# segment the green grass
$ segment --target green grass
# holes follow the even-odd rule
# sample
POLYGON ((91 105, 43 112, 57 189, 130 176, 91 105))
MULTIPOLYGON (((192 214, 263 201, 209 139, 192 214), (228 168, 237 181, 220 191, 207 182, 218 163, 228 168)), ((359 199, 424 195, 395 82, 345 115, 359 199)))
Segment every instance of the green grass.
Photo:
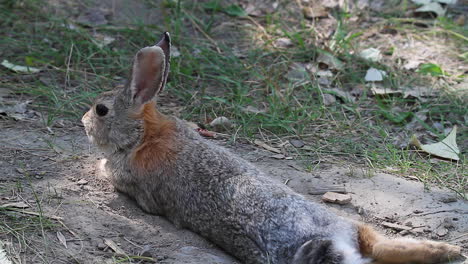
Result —
MULTIPOLYGON (((298 158, 307 156, 306 167, 314 167, 314 161, 333 156, 352 162, 385 170, 386 167, 398 167, 393 173, 404 175, 425 175, 418 178, 425 183, 445 186, 464 196, 467 190, 465 162, 468 136, 466 132, 467 98, 457 92, 442 91, 439 95, 424 102, 399 96, 373 97, 367 87, 362 90, 362 96, 355 102, 338 100, 334 105, 325 106, 322 97, 324 93, 333 93, 318 82, 313 74, 299 86, 286 78, 292 62, 312 63, 321 53, 327 52, 343 62, 343 69, 335 72, 331 85, 346 92, 356 87, 366 87, 363 78, 368 68, 372 67, 386 71, 389 75, 382 84, 389 89, 417 86, 432 87, 439 77, 408 72, 394 64, 370 62, 356 56, 368 28, 359 28, 350 20, 355 14, 343 12, 333 14, 338 20, 334 33, 327 39, 321 39, 315 28, 308 26, 308 22, 296 14, 276 12, 254 20, 245 18, 237 7, 231 7, 218 0, 203 4, 181 1, 165 1, 162 7, 148 1, 148 8, 163 8, 166 16, 162 25, 147 25, 140 23, 122 26, 97 26, 94 31, 115 38, 115 42, 100 48, 94 41, 93 30, 76 25, 70 27, 72 21, 57 17, 49 17, 36 1, 20 1, 25 5, 3 4, 0 9, 0 26, 2 58, 16 64, 40 67, 44 70, 33 78, 15 74, 4 68, 0 68, 0 76, 14 76, 2 84, 34 98, 34 106, 44 114, 44 125, 51 126, 59 118, 78 119, 96 95, 127 78, 132 58, 138 49, 155 42, 163 30, 170 31, 181 56, 172 58, 170 80, 167 91, 177 97, 185 107, 181 116, 198 123, 206 123, 218 116, 226 116, 237 124, 228 132, 234 141, 239 138, 251 139, 260 137, 272 144, 291 137, 302 138, 313 150, 298 154, 298 158), (411 148, 397 148, 392 142, 402 133, 406 133, 409 141, 410 131, 404 129, 418 111, 427 111, 427 119, 420 122, 424 129, 438 137, 427 136, 435 140, 444 138, 443 132, 431 126, 437 121, 447 128, 456 124, 460 127, 458 138, 462 152, 460 162, 433 164, 428 157, 416 154, 411 148), (271 44, 279 37, 289 37, 294 43, 293 47, 285 49, 274 49, 271 44), (236 27, 220 29, 221 22, 236 23, 236 27), (253 107, 262 111, 256 112, 245 110, 253 107), (250 27, 239 27, 248 22, 250 27), (254 36, 262 41, 251 41, 254 36)), ((466 45, 466 31, 448 19, 437 20, 422 30, 414 22, 402 17, 400 10, 406 10, 406 1, 400 1, 395 10, 381 14, 382 20, 376 26, 391 26, 403 32, 447 40, 466 45)), ((460 61, 466 61, 466 51, 459 50, 460 61)), ((388 53, 396 52, 389 46, 388 53)))

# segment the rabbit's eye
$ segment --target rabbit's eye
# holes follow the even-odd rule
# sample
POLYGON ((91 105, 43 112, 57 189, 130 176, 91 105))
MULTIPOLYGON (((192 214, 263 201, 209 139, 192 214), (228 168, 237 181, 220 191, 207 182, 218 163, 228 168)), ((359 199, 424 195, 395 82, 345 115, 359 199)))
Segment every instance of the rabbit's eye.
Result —
POLYGON ((96 110, 96 114, 99 116, 105 116, 108 112, 109 110, 105 105, 101 104, 97 104, 95 110, 96 110))

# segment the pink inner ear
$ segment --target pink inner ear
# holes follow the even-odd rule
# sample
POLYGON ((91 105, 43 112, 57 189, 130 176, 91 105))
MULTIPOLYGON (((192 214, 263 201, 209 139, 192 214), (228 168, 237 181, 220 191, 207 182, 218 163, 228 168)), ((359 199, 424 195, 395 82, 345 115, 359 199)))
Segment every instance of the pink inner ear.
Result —
POLYGON ((153 47, 148 47, 139 51, 135 59, 135 63, 133 69, 132 87, 133 101, 137 104, 143 104, 151 100, 152 98, 160 88, 162 84, 165 64, 164 55, 161 49, 153 47))

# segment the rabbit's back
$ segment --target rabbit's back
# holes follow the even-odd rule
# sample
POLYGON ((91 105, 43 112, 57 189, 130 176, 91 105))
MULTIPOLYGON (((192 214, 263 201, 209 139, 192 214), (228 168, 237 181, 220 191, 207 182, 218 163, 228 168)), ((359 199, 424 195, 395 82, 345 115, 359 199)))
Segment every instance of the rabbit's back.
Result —
POLYGON ((186 227, 208 238, 228 251, 250 263, 286 263, 290 262, 297 248, 307 241, 313 239, 331 239, 329 235, 341 230, 346 233, 355 231, 349 222, 338 217, 321 206, 311 202, 282 184, 270 179, 248 162, 239 158, 227 150, 204 139, 186 127, 185 122, 176 119, 179 148, 174 167, 156 171, 141 183, 140 194, 150 194, 154 201, 150 202, 157 208, 146 208, 150 212, 163 214, 182 227, 186 227))

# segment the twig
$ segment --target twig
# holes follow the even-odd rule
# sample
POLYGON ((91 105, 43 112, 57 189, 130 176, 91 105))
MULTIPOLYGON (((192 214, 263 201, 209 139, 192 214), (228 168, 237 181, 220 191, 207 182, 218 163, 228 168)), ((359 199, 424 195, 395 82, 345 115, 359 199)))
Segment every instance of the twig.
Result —
POLYGON ((13 211, 26 214, 40 217, 44 217, 59 221, 62 220, 63 220, 63 218, 58 216, 53 215, 41 214, 36 212, 21 210, 15 208, 7 207, 6 206, 5 210, 13 211))

